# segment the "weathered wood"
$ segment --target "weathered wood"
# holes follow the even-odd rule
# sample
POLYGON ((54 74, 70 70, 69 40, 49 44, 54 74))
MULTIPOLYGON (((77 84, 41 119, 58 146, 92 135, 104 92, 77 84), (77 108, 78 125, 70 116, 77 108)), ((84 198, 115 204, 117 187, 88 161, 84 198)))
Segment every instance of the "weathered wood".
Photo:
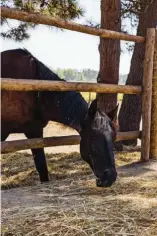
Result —
MULTIPOLYGON (((5 141, 1 143, 1 153, 6 153, 29 149, 34 148, 41 148, 53 146, 59 146, 72 145, 76 145, 80 143, 80 136, 78 135, 73 135, 71 136, 52 137, 43 138, 27 139, 12 141, 5 141)), ((132 132, 122 132, 118 133, 116 141, 131 139, 136 139, 141 136, 139 131, 134 131, 132 132)))
POLYGON ((27 139, 11 141, 5 141, 1 143, 1 153, 5 153, 14 152, 20 150, 24 150, 34 148, 41 148, 55 146, 75 145, 76 145, 80 143, 80 136, 78 135, 73 135, 71 136, 53 137, 41 138, 27 139))
POLYGON ((144 65, 143 84, 142 104, 142 136, 141 160, 143 161, 147 161, 149 160, 150 144, 150 137, 151 117, 151 112, 152 92, 152 86, 153 66, 154 47, 155 39, 155 29, 152 28, 147 30, 146 45, 145 56, 144 65))
POLYGON ((140 139, 141 139, 142 133, 142 131, 129 131, 127 132, 119 132, 117 133, 116 142, 127 140, 131 140, 139 138, 140 139))
POLYGON ((31 13, 26 12, 17 10, 12 8, 1 7, 1 17, 2 17, 19 20, 21 21, 32 22, 38 24, 50 25, 64 29, 75 31, 88 34, 102 37, 106 38, 124 40, 131 41, 139 43, 143 43, 145 40, 145 38, 140 36, 130 35, 123 33, 116 32, 103 29, 98 29, 79 24, 75 23, 65 20, 61 20, 61 19, 39 14, 31 13))
POLYGON ((152 89, 152 109, 151 124, 151 128, 150 145, 150 158, 157 158, 157 31, 156 29, 155 40, 155 50, 154 54, 153 71, 152 89))
POLYGON ((135 94, 140 94, 142 91, 142 87, 140 86, 118 85, 107 84, 93 83, 86 83, 70 82, 58 81, 38 80, 34 80, 28 79, 30 80, 18 79, 2 78, 1 81, 1 88, 2 90, 6 90, 15 91, 13 90, 20 91, 74 91, 89 92, 110 93, 114 93, 135 94))

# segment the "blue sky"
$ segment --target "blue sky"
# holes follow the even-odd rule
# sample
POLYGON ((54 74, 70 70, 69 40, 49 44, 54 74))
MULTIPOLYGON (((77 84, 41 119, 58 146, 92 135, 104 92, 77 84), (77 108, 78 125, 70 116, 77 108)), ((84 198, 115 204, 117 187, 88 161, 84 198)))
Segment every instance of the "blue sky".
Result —
MULTIPOLYGON (((98 51, 99 37, 87 35, 82 33, 74 32, 66 30, 63 32, 56 28, 50 28, 46 26, 38 26, 37 30, 29 30, 31 36, 30 39, 25 41, 21 43, 16 43, 12 41, 8 40, 1 39, 1 51, 15 48, 24 47, 40 60, 48 66, 55 69, 58 68, 73 68, 81 70, 82 69, 89 68, 99 70, 99 53, 98 51)), ((96 22, 100 22, 100 0, 79 0, 80 3, 85 10, 85 18, 82 18, 76 21, 80 23, 85 23, 85 19, 92 20, 96 22)), ((131 55, 127 52, 121 54, 120 67, 120 74, 127 74, 129 71, 131 55)), ((16 21, 11 21, 10 25, 11 24, 16 24, 16 21)))

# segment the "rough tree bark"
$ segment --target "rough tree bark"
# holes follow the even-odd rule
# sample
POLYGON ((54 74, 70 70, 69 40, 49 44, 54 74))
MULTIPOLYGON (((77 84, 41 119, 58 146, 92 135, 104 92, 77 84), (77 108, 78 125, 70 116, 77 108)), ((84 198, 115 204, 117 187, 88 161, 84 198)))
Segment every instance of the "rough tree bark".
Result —
POLYGON ((157 158, 157 30, 156 28, 155 45, 154 59, 153 66, 153 72, 152 89, 152 108, 151 113, 152 111, 151 124, 151 128, 150 145, 150 158, 157 158))
MULTIPOLYGON (((120 49, 120 40, 116 40, 100 38, 99 53, 100 51, 100 67, 99 74, 97 80, 97 82, 112 84, 118 84, 119 72, 120 49)), ((102 0, 101 3, 101 28, 112 30, 120 32, 121 30, 121 5, 120 0, 102 0)), ((98 105, 100 109, 106 112, 110 111, 114 107, 116 106, 117 100, 117 95, 115 94, 97 94, 98 101, 99 101, 98 105)))
MULTIPOLYGON (((141 95, 124 95, 124 96, 122 104, 119 115, 119 119, 120 131, 133 131, 138 130, 140 129, 141 113, 141 95)), ((143 68, 145 49, 145 44, 141 43, 140 45, 136 43, 135 46, 131 62, 130 72, 129 73, 126 84, 133 85, 142 85, 143 72, 143 68)), ((137 35, 145 36, 147 28, 155 28, 157 23, 157 0, 154 0, 150 2, 149 6, 144 13, 141 14, 139 18, 139 23, 137 31, 137 35)), ((123 144, 136 146, 137 144, 137 140, 127 140, 129 141, 124 141, 123 144)), ((142 3, 145 0, 141 0, 142 3)))

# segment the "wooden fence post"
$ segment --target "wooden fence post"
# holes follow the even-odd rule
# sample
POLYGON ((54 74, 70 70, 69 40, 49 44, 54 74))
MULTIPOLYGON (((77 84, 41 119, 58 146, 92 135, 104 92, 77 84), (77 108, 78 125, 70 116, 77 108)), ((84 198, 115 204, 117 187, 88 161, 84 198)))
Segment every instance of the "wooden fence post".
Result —
POLYGON ((157 31, 156 29, 155 38, 155 50, 154 54, 153 71, 152 89, 152 110, 151 125, 151 129, 150 146, 150 158, 157 158, 157 31))
POLYGON ((154 47, 155 41, 155 29, 153 28, 151 28, 147 30, 146 44, 145 53, 144 67, 143 78, 143 85, 142 104, 142 128, 141 157, 141 161, 147 161, 149 160, 150 146, 150 138, 151 118, 151 113, 152 93, 152 86, 153 66, 154 47))

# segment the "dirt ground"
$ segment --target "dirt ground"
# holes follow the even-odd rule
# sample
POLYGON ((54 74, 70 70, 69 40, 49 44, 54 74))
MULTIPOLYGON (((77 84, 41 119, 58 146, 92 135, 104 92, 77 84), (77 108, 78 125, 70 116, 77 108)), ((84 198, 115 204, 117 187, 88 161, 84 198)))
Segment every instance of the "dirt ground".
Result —
MULTIPOLYGON (((97 188, 95 185, 95 179, 93 174, 89 168, 81 159, 79 153, 79 146, 77 146, 46 148, 50 180, 49 184, 40 184, 38 178, 30 152, 20 152, 2 155, 2 188, 1 192, 2 200, 2 235, 5 236, 19 235, 24 236, 46 235, 77 236, 89 236, 93 235, 108 236, 133 236, 137 235, 148 236, 157 236, 157 161, 153 160, 144 164, 139 164, 140 153, 136 152, 132 153, 128 152, 115 153, 118 178, 115 184, 110 188, 97 188)), ((76 132, 67 128, 51 123, 45 128, 44 136, 56 136, 77 134, 76 132)), ((24 138, 23 135, 11 135, 7 140, 14 139, 24 138)))

